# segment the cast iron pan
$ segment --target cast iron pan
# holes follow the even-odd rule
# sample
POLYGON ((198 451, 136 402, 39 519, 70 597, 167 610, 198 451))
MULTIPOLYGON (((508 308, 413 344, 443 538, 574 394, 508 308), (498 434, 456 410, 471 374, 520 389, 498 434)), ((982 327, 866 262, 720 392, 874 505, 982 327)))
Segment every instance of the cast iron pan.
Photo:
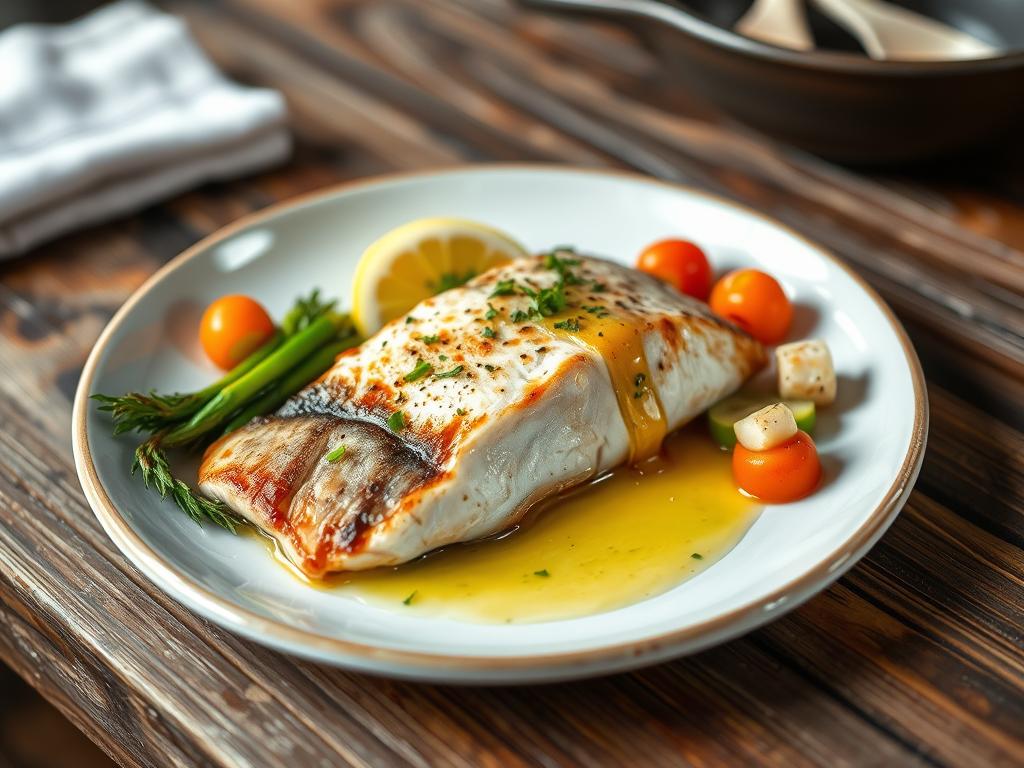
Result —
POLYGON ((1024 139, 1024 0, 903 0, 897 3, 957 27, 1005 50, 1001 56, 986 59, 932 62, 873 61, 861 53, 855 41, 822 17, 812 13, 810 20, 819 48, 810 52, 795 52, 752 40, 730 31, 751 0, 547 0, 520 0, 524 5, 551 10, 603 14, 626 20, 646 34, 663 55, 667 77, 677 78, 734 117, 774 137, 833 160, 855 164, 888 165, 920 162, 998 141, 1024 139))

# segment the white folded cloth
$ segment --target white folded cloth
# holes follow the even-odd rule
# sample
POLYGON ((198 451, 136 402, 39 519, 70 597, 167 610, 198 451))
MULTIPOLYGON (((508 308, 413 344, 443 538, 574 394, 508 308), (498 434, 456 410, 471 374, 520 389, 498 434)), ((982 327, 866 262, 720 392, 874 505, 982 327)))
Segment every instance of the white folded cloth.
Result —
POLYGON ((120 0, 66 26, 19 25, 0 35, 0 256, 15 254, 73 229, 130 212, 208 180, 223 179, 264 168, 285 158, 291 150, 283 98, 274 91, 243 87, 224 78, 200 50, 181 21, 136 0, 120 0))

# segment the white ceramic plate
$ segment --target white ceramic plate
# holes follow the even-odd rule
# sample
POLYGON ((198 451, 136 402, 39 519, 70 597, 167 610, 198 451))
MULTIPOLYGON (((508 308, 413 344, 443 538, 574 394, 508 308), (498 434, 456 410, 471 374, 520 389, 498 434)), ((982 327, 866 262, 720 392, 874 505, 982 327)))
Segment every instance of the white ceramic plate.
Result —
POLYGON ((74 407, 74 447, 80 480, 99 521, 125 555, 165 591, 207 618, 257 641, 302 656, 355 669, 422 680, 465 682, 522 682, 573 678, 632 668, 706 648, 772 620, 826 587, 863 556, 893 520, 916 480, 926 439, 926 394, 917 358, 901 326, 873 291, 825 251, 765 217, 704 193, 631 175, 536 166, 482 167, 357 182, 258 213, 200 242, 157 273, 118 312, 100 338, 83 372, 74 407), (134 439, 110 437, 110 425, 87 395, 135 390, 192 390, 215 376, 196 349, 194 329, 199 310, 226 292, 255 295, 278 317, 296 296, 316 285, 346 298, 353 269, 363 248, 389 228, 418 217, 437 214, 477 219, 507 230, 532 250, 567 243, 629 263, 648 242, 675 234, 702 244, 718 270, 741 265, 761 267, 777 277, 799 305, 793 337, 819 336, 829 341, 840 377, 840 402, 822 414, 817 436, 827 475, 821 490, 800 503, 767 507, 740 543, 717 564, 665 594, 604 614, 543 624, 481 625, 410 616, 304 586, 272 561, 260 543, 207 526, 201 529, 128 475, 134 439))

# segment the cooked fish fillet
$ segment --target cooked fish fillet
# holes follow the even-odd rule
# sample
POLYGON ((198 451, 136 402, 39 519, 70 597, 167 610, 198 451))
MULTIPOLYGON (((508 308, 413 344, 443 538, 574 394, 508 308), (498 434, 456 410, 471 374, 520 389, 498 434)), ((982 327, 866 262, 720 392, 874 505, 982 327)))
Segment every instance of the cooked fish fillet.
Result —
POLYGON ((735 389, 766 362, 763 347, 741 331, 713 316, 704 304, 684 296, 647 275, 599 259, 537 256, 517 260, 424 302, 354 350, 344 353, 323 377, 290 400, 276 415, 257 419, 209 447, 200 470, 200 490, 221 500, 275 539, 294 564, 309 577, 405 562, 443 545, 480 538, 510 527, 535 503, 624 462, 642 460, 658 451, 662 438, 735 389), (330 462, 326 454, 344 445, 342 458, 330 462))

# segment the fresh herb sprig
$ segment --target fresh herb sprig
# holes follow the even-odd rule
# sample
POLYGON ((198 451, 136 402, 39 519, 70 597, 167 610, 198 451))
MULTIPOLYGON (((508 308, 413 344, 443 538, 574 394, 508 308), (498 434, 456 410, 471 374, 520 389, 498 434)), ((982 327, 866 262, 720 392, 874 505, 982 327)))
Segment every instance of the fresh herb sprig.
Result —
POLYGON ((163 498, 171 497, 177 506, 199 525, 207 520, 233 533, 236 533, 236 526, 245 522, 231 512, 222 501, 210 499, 195 492, 190 486, 174 476, 169 467, 159 436, 154 436, 140 445, 135 452, 131 471, 133 476, 140 471, 145 487, 154 489, 163 498))
POLYGON ((325 301, 321 300, 319 289, 314 289, 306 299, 300 297, 284 317, 281 324, 281 328, 286 337, 292 336, 308 327, 311 323, 326 313, 334 309, 336 305, 336 300, 325 301))

